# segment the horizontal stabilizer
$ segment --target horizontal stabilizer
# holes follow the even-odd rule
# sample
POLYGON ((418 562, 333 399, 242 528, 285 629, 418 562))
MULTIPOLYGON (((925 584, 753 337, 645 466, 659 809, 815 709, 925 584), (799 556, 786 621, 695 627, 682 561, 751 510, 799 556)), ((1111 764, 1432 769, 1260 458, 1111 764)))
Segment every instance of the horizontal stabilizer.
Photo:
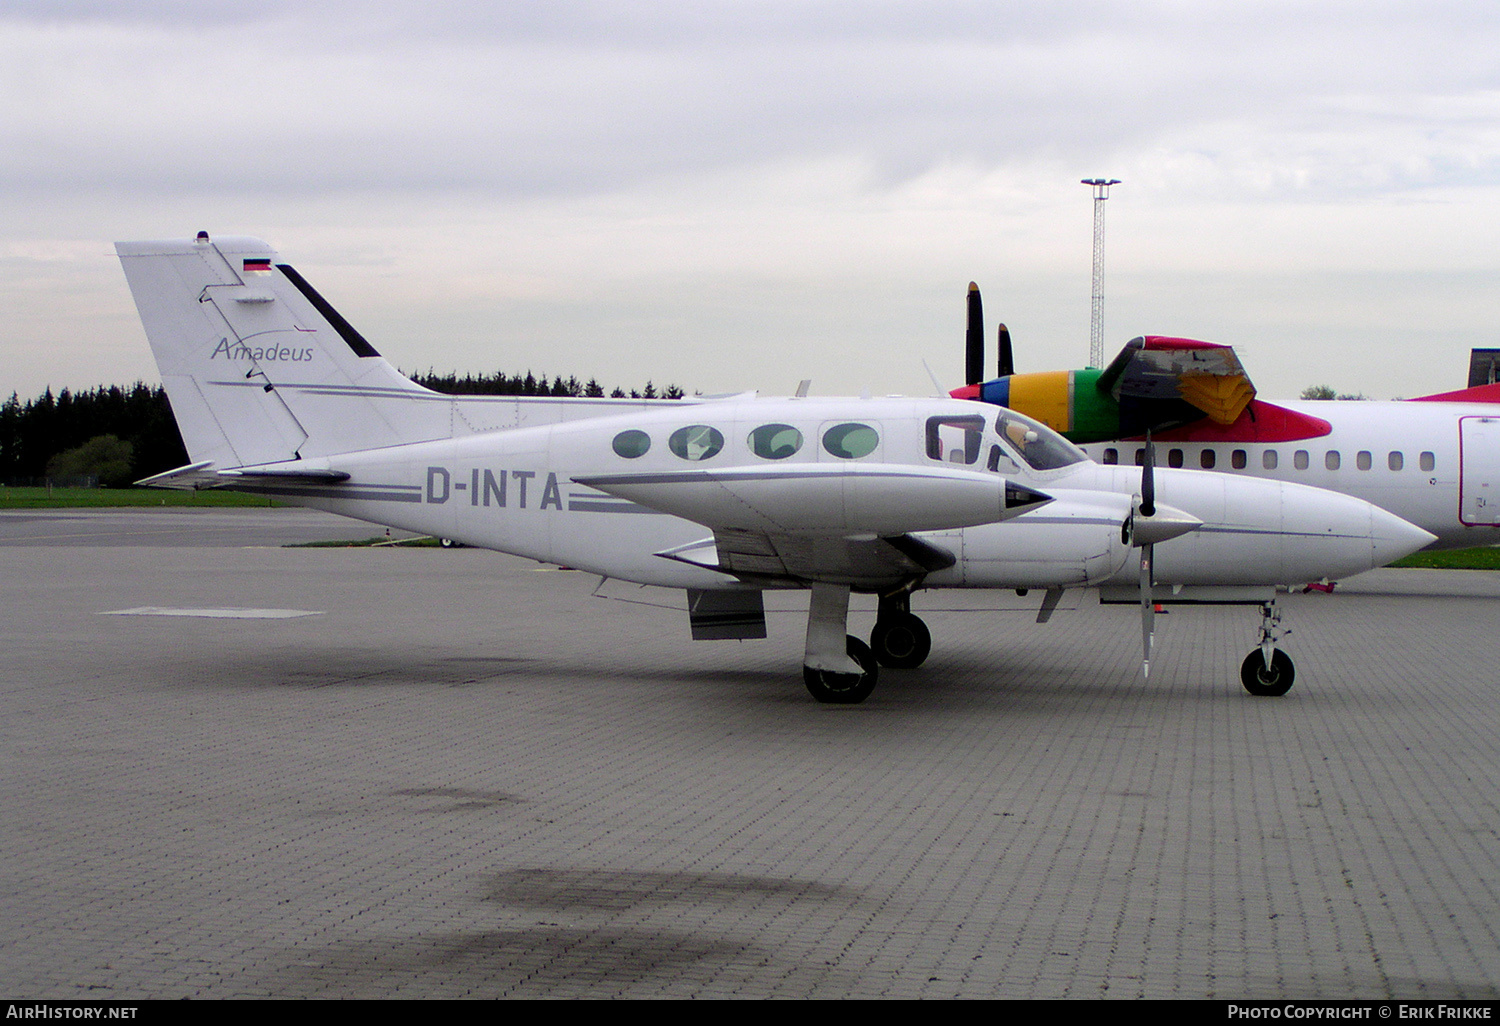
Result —
POLYGON ((215 486, 221 483, 215 473, 207 468, 212 467, 212 461, 200 461, 136 481, 135 485, 142 487, 154 487, 184 490, 194 490, 215 486))
POLYGON ((230 478, 317 483, 332 483, 350 480, 350 473, 326 468, 310 468, 265 466, 232 469, 218 472, 221 478, 230 478))
POLYGON ((201 461, 134 482, 137 486, 192 490, 229 486, 235 483, 261 482, 316 483, 336 483, 349 480, 350 474, 324 466, 289 464, 275 464, 214 470, 212 461, 201 461))

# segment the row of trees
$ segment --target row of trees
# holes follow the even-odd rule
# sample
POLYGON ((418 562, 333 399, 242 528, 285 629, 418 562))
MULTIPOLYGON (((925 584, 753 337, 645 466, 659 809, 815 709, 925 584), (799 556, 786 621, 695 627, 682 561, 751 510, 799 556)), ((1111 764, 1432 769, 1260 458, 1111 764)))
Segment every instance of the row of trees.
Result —
POLYGON ((15 392, 0 406, 0 482, 15 484, 38 484, 49 478, 54 480, 95 478, 101 483, 116 485, 185 464, 188 459, 162 387, 138 382, 128 387, 106 386, 75 393, 65 389, 54 396, 49 387, 41 397, 21 402, 15 392))
POLYGON ((461 379, 456 374, 438 375, 429 370, 426 374, 411 374, 412 379, 432 390, 448 394, 467 395, 507 395, 618 398, 677 399, 684 397, 683 389, 671 384, 659 391, 650 380, 641 390, 625 390, 617 386, 608 393, 593 377, 583 384, 573 375, 565 379, 560 376, 549 382, 546 376, 537 379, 529 370, 525 375, 510 377, 501 372, 491 376, 464 375, 461 379))
POLYGON ((1301 392, 1299 398, 1306 400, 1329 400, 1352 401, 1363 401, 1370 398, 1362 393, 1337 393, 1333 387, 1328 385, 1314 385, 1306 388, 1301 392))
MULTIPOLYGON (((42 396, 22 402, 14 391, 0 406, 0 483, 19 485, 92 480, 112 488, 186 464, 189 460, 163 387, 137 382, 131 386, 103 386, 80 392, 46 390, 42 396)), ((606 396, 605 389, 593 379, 581 384, 576 377, 539 378, 528 372, 523 375, 439 375, 429 372, 413 380, 440 393, 461 395, 606 396)), ((660 391, 649 381, 642 390, 614 388, 607 394, 619 398, 681 398, 684 392, 674 384, 660 391)))

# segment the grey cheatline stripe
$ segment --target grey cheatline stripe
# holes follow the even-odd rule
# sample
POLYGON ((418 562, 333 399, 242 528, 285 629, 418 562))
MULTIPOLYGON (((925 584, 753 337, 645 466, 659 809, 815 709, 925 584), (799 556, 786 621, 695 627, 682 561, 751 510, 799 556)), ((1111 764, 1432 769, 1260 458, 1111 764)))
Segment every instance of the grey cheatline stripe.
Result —
POLYGON ((261 494, 341 499, 415 503, 422 502, 421 486, 373 486, 366 488, 359 486, 347 486, 313 487, 291 484, 279 485, 261 482, 251 478, 246 478, 224 486, 226 490, 251 492, 261 494))
POLYGON ((102 612, 98 615, 128 615, 194 617, 228 619, 287 619, 315 615, 322 615, 323 611, 287 609, 235 608, 183 608, 145 606, 102 612))
POLYGON ((599 512, 664 515, 660 511, 643 506, 628 500, 617 499, 602 495, 581 495, 577 493, 570 493, 568 511, 599 512))

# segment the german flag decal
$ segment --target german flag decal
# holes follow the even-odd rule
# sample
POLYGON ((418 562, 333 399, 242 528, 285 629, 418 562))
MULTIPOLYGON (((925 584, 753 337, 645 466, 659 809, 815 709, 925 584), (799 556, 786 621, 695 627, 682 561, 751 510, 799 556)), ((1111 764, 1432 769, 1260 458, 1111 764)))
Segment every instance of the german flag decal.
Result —
POLYGON ((271 260, 267 257, 246 257, 243 262, 243 270, 246 272, 269 272, 271 269, 271 260))

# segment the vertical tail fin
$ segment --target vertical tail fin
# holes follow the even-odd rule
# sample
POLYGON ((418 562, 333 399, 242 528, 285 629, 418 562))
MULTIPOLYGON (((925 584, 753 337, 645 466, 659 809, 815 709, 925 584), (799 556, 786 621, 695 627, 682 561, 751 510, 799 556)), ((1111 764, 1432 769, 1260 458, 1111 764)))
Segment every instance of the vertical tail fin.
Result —
POLYGON ((222 468, 278 462, 449 436, 451 427, 447 400, 402 376, 266 243, 251 237, 210 238, 202 232, 197 239, 116 243, 117 250, 190 456, 222 468))

